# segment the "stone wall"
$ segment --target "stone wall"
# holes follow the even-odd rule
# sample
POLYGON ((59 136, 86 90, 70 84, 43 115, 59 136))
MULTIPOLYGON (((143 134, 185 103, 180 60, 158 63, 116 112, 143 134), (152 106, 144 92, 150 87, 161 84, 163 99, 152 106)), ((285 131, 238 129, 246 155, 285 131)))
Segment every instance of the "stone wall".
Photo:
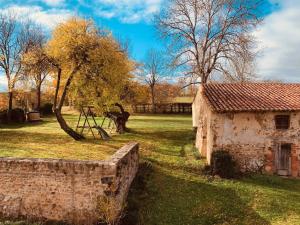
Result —
POLYGON ((139 160, 137 143, 130 143, 120 149, 108 161, 83 161, 40 159, 0 158, 0 216, 3 218, 18 218, 22 217, 27 219, 42 220, 64 221, 70 224, 85 224, 83 225, 95 224, 101 215, 99 209, 102 203, 100 199, 108 198, 115 202, 118 207, 116 209, 116 216, 120 213, 121 207, 126 199, 128 191, 138 169, 138 162, 139 160))
MULTIPOLYGON (((255 112, 257 113, 245 113, 223 114, 217 114, 214 121, 215 138, 214 147, 216 149, 220 148, 229 150, 239 163, 243 169, 247 169, 254 170, 263 167, 268 173, 276 173, 276 152, 280 144, 284 143, 288 143, 292 144, 292 158, 297 158, 298 159, 291 162, 299 165, 300 160, 298 160, 300 153, 295 147, 300 144, 300 113, 292 112, 267 112, 261 113, 255 112), (286 115, 290 115, 290 127, 286 130, 278 130, 275 126, 275 116, 281 114, 286 115)), ((299 176, 299 169, 295 170, 296 166, 291 172, 291 175, 295 176, 299 176)))
POLYGON ((216 150, 223 149, 230 151, 241 167, 243 169, 258 169, 263 167, 268 173, 276 173, 276 152, 280 144, 284 143, 288 143, 292 144, 291 164, 291 176, 300 176, 300 151, 298 146, 300 146, 300 112, 257 112, 249 113, 245 112, 235 113, 216 113, 210 110, 206 104, 202 104, 204 109, 199 122, 197 137, 197 142, 201 152, 206 152, 209 163, 211 152, 216 150), (275 127, 275 115, 281 115, 279 114, 290 115, 290 128, 286 130, 277 130, 275 127))

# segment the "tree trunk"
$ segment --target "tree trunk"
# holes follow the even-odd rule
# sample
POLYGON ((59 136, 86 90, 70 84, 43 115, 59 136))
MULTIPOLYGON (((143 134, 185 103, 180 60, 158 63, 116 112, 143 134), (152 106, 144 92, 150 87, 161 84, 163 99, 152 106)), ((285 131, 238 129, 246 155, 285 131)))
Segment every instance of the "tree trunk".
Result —
POLYGON ((7 121, 10 122, 11 122, 12 118, 13 101, 13 92, 11 91, 9 91, 8 96, 9 94, 8 98, 9 96, 9 101, 7 113, 7 121))
POLYGON ((65 86, 60 100, 58 104, 58 94, 60 86, 61 74, 62 70, 59 68, 58 67, 57 81, 55 95, 54 104, 53 109, 54 107, 54 112, 56 116, 57 120, 60 125, 61 129, 63 130, 76 141, 81 140, 86 138, 83 135, 79 134, 71 128, 68 126, 61 113, 62 108, 66 95, 66 94, 71 83, 73 77, 76 72, 78 71, 79 67, 76 67, 71 73, 68 78, 65 85, 65 86))
POLYGON ((37 89, 36 96, 37 94, 37 105, 36 110, 39 111, 40 111, 41 101, 41 84, 38 84, 37 89))
POLYGON ((59 109, 55 109, 55 111, 54 111, 58 122, 60 125, 61 129, 62 129, 70 136, 75 140, 77 141, 80 140, 85 139, 83 135, 79 134, 67 125, 67 124, 62 115, 60 110, 59 109))
POLYGON ((122 117, 119 117, 115 120, 114 121, 116 125, 116 132, 120 134, 123 134, 125 132, 125 128, 126 124, 125 126, 126 123, 122 117))
POLYGON ((116 132, 120 134, 121 134, 127 131, 126 124, 130 115, 130 113, 126 112, 120 104, 116 103, 115 105, 121 108, 121 113, 117 112, 107 112, 105 113, 105 117, 112 119, 116 127, 116 132))
POLYGON ((118 118, 115 122, 117 128, 117 132, 121 134, 127 131, 128 130, 126 126, 126 124, 130 116, 130 113, 126 111, 125 110, 121 104, 117 103, 115 103, 115 106, 119 107, 119 108, 121 112, 121 117, 118 118))
POLYGON ((154 86, 151 86, 151 99, 152 113, 156 113, 155 104, 155 99, 154 90, 154 86))

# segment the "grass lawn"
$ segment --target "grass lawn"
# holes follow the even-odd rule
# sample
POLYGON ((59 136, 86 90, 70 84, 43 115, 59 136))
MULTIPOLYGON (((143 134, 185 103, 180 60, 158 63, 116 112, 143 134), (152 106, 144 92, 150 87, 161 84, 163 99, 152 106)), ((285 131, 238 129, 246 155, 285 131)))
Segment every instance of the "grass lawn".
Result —
MULTIPOLYGON (((44 118, 43 122, 29 123, 22 125, 12 125, 8 126, 0 125, 0 157, 21 157, 46 158, 83 159, 81 160, 89 159, 105 159, 114 153, 117 147, 108 143, 104 143, 90 138, 81 142, 74 141, 61 130, 55 118, 51 117, 52 118, 44 118)), ((73 116, 67 115, 66 118, 69 123, 76 127, 77 116, 73 116)))
MULTIPOLYGON (((0 128, 0 156, 69 158, 86 159, 99 159, 106 158, 122 145, 129 141, 140 141, 140 151, 142 158, 140 171, 131 189, 128 199, 128 210, 123 225, 202 225, 218 224, 229 225, 252 224, 300 225, 300 180, 260 175, 234 180, 212 179, 201 174, 201 169, 204 164, 204 160, 197 160, 195 150, 192 145, 194 136, 191 126, 191 116, 154 115, 156 116, 132 116, 128 124, 130 132, 123 135, 115 135, 111 141, 106 142, 91 139, 78 143, 70 139, 59 128, 52 117, 39 124, 33 124, 22 127, 15 126, 0 128)), ((68 121, 74 124, 77 118, 73 116, 68 116, 68 121)), ((13 223, 5 223, 9 225, 13 223)))

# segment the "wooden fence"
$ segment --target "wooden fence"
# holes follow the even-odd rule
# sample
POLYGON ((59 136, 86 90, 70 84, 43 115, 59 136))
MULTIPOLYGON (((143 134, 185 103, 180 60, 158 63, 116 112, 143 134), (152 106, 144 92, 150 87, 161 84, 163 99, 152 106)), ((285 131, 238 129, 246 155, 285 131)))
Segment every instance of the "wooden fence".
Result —
MULTIPOLYGON (((154 113, 171 114, 191 114, 192 112, 192 103, 170 103, 166 104, 156 104, 154 108, 154 113)), ((134 113, 153 113, 152 106, 151 104, 139 104, 134 106, 133 105, 133 109, 134 113)))

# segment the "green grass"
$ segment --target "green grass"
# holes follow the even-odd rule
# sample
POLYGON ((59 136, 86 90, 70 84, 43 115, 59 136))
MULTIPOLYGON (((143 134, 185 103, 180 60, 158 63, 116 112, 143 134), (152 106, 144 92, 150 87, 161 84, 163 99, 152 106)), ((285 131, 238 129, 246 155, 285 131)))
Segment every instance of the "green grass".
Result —
MULTIPOLYGON (((8 126, 0 125, 0 157, 21 157, 44 158, 53 158, 76 159, 86 160, 91 159, 99 160, 107 158, 115 152, 118 146, 113 145, 109 143, 106 143, 90 138, 81 142, 74 141, 65 134, 60 128, 54 117, 49 118, 44 118, 42 122, 19 125, 12 125, 8 126)), ((75 126, 77 116, 66 116, 69 123, 75 126)))
MULTIPOLYGON (((138 141, 140 145, 140 152, 142 157, 141 168, 128 197, 128 207, 127 216, 122 224, 133 225, 137 224, 152 225, 208 225, 213 224, 232 225, 253 224, 264 225, 300 225, 300 180, 283 178, 274 176, 257 175, 234 180, 214 179, 202 175, 201 170, 205 164, 205 160, 197 160, 193 143, 194 134, 191 127, 191 116, 150 115, 148 116, 132 116, 128 124, 130 132, 123 135, 115 135, 111 141, 106 142, 89 139, 81 143, 73 141, 60 131, 54 119, 49 118, 44 123, 21 127, 16 126, 0 128, 0 156, 35 157, 72 158, 85 159, 101 159, 109 156, 118 148, 129 141, 138 141)), ((77 117, 68 116, 68 121, 74 125, 77 117)))

